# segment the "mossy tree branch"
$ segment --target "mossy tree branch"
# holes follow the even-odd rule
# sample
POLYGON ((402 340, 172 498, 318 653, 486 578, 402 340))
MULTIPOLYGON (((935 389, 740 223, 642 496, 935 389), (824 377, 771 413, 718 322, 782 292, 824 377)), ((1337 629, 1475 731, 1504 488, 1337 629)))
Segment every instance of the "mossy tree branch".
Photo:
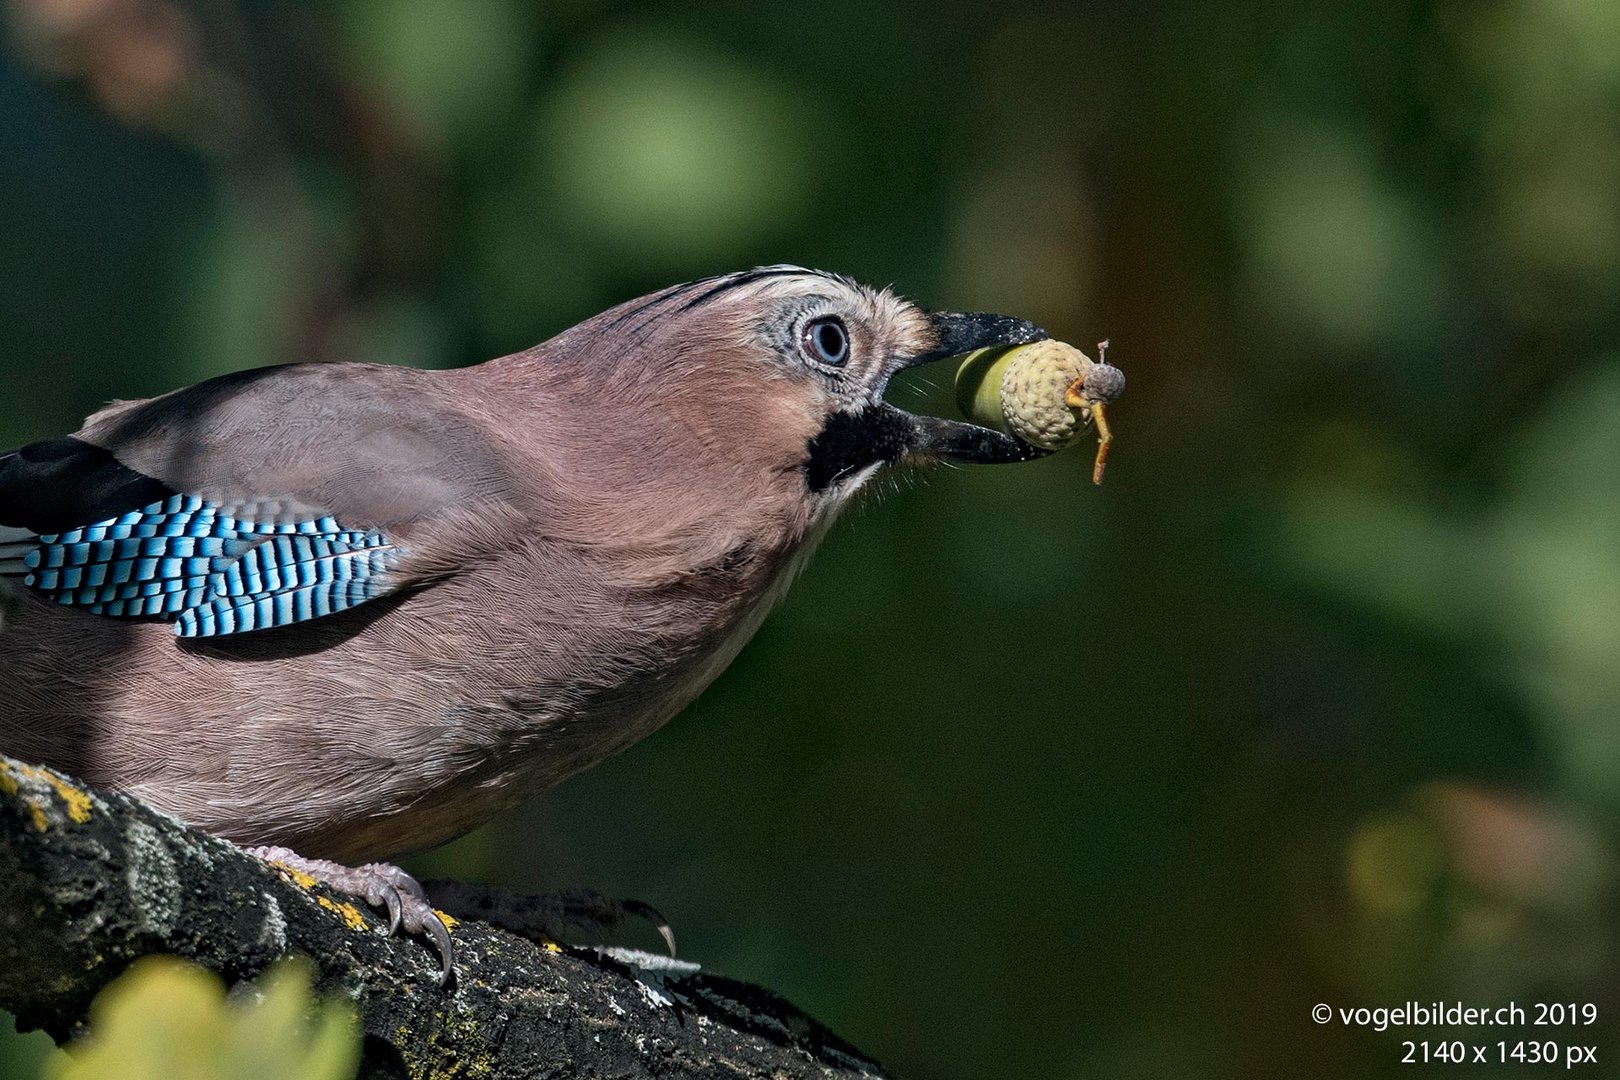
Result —
POLYGON ((92 997, 139 956, 170 953, 216 970, 230 983, 256 976, 284 953, 306 953, 319 967, 318 988, 352 1000, 364 1032, 362 1076, 574 1077, 579 1075, 762 1078, 882 1076, 882 1070, 778 996, 761 988, 704 973, 646 975, 582 950, 556 950, 472 921, 454 927, 459 977, 447 988, 436 985, 436 958, 421 941, 386 937, 386 924, 376 914, 321 886, 306 888, 235 847, 125 796, 86 788, 71 778, 0 756, 0 1005, 16 1014, 21 1026, 42 1028, 61 1041, 81 1030, 92 997))

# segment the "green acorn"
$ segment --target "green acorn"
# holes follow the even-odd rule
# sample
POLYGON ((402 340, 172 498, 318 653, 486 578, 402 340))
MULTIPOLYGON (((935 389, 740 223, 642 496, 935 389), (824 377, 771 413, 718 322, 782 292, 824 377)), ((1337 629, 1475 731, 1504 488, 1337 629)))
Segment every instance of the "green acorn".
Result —
POLYGON ((1108 342, 1099 343, 1099 361, 1094 361, 1072 345, 1050 339, 1019 346, 974 351, 965 357, 956 374, 957 405, 971 421, 1012 435, 1033 446, 1054 452, 1074 442, 1089 422, 1096 422, 1100 442, 1092 479, 1100 485, 1112 436, 1104 410, 1123 391, 1124 375, 1103 359, 1108 342))

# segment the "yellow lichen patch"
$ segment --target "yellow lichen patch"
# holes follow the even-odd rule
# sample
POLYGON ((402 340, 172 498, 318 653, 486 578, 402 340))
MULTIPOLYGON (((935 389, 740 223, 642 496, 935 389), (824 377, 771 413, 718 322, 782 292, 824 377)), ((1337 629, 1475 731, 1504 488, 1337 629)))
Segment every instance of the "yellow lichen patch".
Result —
POLYGON ((452 930, 459 925, 460 920, 438 909, 434 909, 434 913, 444 925, 448 929, 452 930))
POLYGON ((366 929, 367 923, 363 914, 353 905, 346 902, 337 902, 323 896, 316 896, 317 903, 322 907, 340 916, 351 929, 356 930, 366 929))
POLYGON ((548 940, 542 941, 542 948, 549 953, 556 955, 562 955, 563 949, 558 943, 548 940))
MULTIPOLYGON (((14 767, 0 763, 0 792, 7 796, 18 796, 21 790, 16 774, 33 775, 36 771, 26 766, 14 767)), ((26 794, 21 796, 21 802, 27 810, 31 822, 37 831, 44 832, 48 829, 49 820, 44 807, 32 797, 26 794)))
MULTIPOLYGON (((91 800, 87 793, 57 777, 45 769, 22 765, 14 766, 0 766, 0 792, 13 796, 19 794, 18 776, 42 782, 54 789, 64 804, 69 818, 74 822, 82 824, 88 821, 91 815, 91 800)), ((49 818, 45 811, 45 807, 28 796, 23 796, 29 807, 32 822, 39 831, 45 831, 49 823, 49 818)))
POLYGON ((87 793, 46 772, 43 777, 54 789, 65 805, 69 818, 76 823, 83 824, 89 822, 91 815, 91 800, 87 793))
POLYGON ((311 875, 280 863, 273 863, 281 873, 294 883, 306 889, 311 889, 317 884, 317 880, 311 875))

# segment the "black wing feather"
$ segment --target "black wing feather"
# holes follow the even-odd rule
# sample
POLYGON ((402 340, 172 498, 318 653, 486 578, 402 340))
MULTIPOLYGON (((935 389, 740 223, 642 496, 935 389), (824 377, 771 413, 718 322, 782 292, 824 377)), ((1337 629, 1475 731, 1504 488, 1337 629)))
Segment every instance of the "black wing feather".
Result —
POLYGON ((36 534, 57 534, 88 523, 105 520, 164 500, 178 493, 166 484, 119 463, 110 451, 68 435, 34 443, 0 456, 0 525, 24 528, 36 534))

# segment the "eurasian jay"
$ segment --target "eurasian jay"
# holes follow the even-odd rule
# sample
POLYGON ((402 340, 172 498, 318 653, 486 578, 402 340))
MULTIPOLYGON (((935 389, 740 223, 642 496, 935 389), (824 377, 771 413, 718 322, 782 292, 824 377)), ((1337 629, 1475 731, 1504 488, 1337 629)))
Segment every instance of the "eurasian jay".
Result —
POLYGON ((462 370, 434 371, 365 364, 298 364, 230 374, 147 400, 116 402, 90 416, 78 432, 0 455, 0 577, 12 582, 0 632, 0 750, 137 796, 193 824, 389 907, 395 927, 434 935, 448 969, 450 940, 415 881, 383 861, 443 843, 651 733, 689 703, 736 656, 849 498, 883 467, 911 461, 1014 462, 1043 453, 999 431, 901 411, 881 398, 892 374, 913 364, 1047 337, 1035 324, 994 314, 927 314, 903 299, 833 274, 777 265, 675 286, 620 305, 531 349, 462 370))

